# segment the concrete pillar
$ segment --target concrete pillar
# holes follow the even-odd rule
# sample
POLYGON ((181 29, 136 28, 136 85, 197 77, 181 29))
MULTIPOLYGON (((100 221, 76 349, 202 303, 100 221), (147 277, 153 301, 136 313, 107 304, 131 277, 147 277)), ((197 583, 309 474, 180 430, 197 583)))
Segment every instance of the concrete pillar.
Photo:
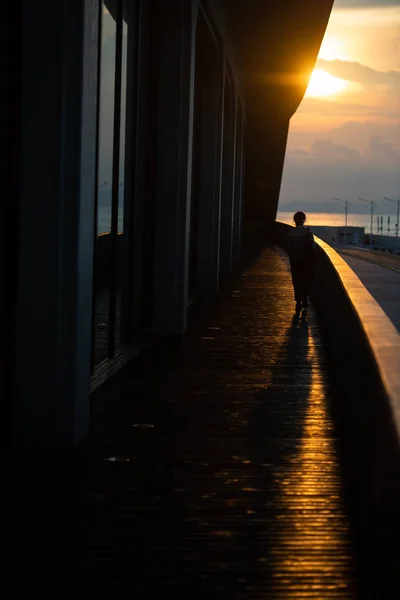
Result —
POLYGON ((143 133, 146 126, 146 112, 142 105, 147 101, 144 89, 147 83, 146 78, 148 67, 146 62, 148 51, 147 21, 148 3, 140 2, 124 2, 124 15, 128 28, 127 55, 127 83, 125 137, 127 141, 125 147, 124 220, 124 228, 122 254, 123 278, 121 301, 121 334, 123 343, 129 345, 135 332, 139 326, 141 317, 140 308, 140 301, 142 290, 142 267, 143 225, 143 208, 145 192, 143 182, 145 173, 144 152, 146 141, 143 133))
POLYGON ((241 165, 240 189, 239 214, 239 247, 238 251, 239 257, 242 251, 243 239, 244 207, 245 197, 244 193, 245 183, 245 177, 246 153, 245 120, 242 112, 242 117, 241 124, 242 132, 241 165))
POLYGON ((219 261, 220 239, 221 201, 221 185, 223 118, 223 114, 225 59, 222 46, 217 46, 215 50, 213 61, 208 63, 208 67, 212 72, 212 80, 201 91, 202 118, 201 127, 202 128, 200 157, 198 242, 197 255, 198 259, 197 288, 199 295, 205 297, 215 295, 219 292, 219 261))
POLYGON ((235 267, 238 263, 240 255, 241 241, 242 202, 243 198, 242 193, 243 167, 243 118, 239 103, 237 103, 236 118, 236 142, 235 179, 234 202, 234 217, 233 250, 233 264, 235 267))
POLYGON ((185 0, 158 0, 158 14, 154 16, 161 25, 159 32, 159 51, 160 55, 158 88, 155 92, 159 97, 156 184, 156 220, 155 227, 153 308, 153 329, 156 334, 183 334, 186 328, 188 297, 191 179, 192 161, 195 42, 195 5, 185 0))
POLYGON ((95 0, 44 0, 39 4, 24 2, 22 14, 22 90, 19 213, 19 247, 17 307, 16 360, 17 395, 15 410, 15 444, 35 447, 72 446, 84 438, 88 429, 90 380, 92 288, 96 143, 97 69, 99 3, 95 0))
POLYGON ((225 86, 224 119, 223 154, 223 160, 221 214, 220 237, 220 275, 227 275, 231 273, 233 268, 233 225, 234 219, 235 155, 235 133, 236 129, 235 108, 235 95, 233 82, 227 82, 225 86))
POLYGON ((245 235, 252 239, 257 236, 264 240, 269 229, 275 221, 284 162, 289 125, 289 121, 279 119, 277 115, 269 115, 265 110, 264 104, 260 102, 256 112, 253 102, 246 123, 246 138, 252 141, 246 147, 245 174, 245 235), (268 131, 268 135, 260 135, 260 131, 268 131))
POLYGON ((0 162, 0 179, 2 183, 2 198, 0 211, 1 237, 3 241, 0 265, 1 326, 2 365, 0 371, 2 379, 2 405, 3 409, 0 430, 4 446, 9 446, 11 442, 12 424, 16 393, 15 364, 15 344, 17 315, 16 311, 17 293, 18 245, 18 205, 20 178, 18 165, 20 130, 20 47, 19 38, 21 15, 20 17, 20 2, 9 3, 3 19, 1 63, 2 69, 2 109, 0 113, 0 151, 3 158, 0 162))

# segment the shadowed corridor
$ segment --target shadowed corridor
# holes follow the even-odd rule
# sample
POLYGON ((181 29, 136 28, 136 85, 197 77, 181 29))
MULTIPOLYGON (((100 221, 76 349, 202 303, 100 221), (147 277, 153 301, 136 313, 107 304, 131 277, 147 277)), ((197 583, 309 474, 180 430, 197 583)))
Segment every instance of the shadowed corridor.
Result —
POLYGON ((267 247, 253 265, 239 277, 233 289, 223 293, 207 317, 193 315, 187 336, 175 345, 164 343, 126 366, 93 394, 91 431, 86 449, 65 471, 63 481, 52 482, 52 491, 31 499, 30 508, 37 513, 33 524, 46 550, 37 558, 57 579, 59 589, 70 592, 106 592, 137 599, 157 598, 165 594, 178 598, 286 598, 356 598, 356 578, 349 520, 345 504, 345 483, 339 459, 340 438, 332 414, 332 386, 328 374, 325 346, 312 305, 307 320, 293 319, 294 302, 288 263, 282 250, 267 247))

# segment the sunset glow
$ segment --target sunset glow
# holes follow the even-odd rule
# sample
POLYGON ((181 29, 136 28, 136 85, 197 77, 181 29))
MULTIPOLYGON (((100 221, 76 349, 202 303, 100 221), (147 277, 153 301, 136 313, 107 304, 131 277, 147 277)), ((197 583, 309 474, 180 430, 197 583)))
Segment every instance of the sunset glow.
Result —
MULTIPOLYGON (((358 197, 397 197, 400 189, 400 7, 398 0, 336 0, 305 95, 296 113, 291 118, 280 197, 280 208, 290 211, 338 212, 338 205, 334 197, 345 198, 360 210, 358 197)), ((382 215, 392 209, 389 202, 381 200, 378 205, 382 215)))
POLYGON ((349 58, 345 51, 345 44, 343 40, 335 36, 326 35, 322 43, 319 53, 318 58, 326 60, 348 60, 349 58))
POLYGON ((320 69, 315 69, 312 74, 309 83, 306 93, 306 97, 322 97, 335 95, 341 92, 347 87, 347 82, 344 80, 336 77, 320 69))

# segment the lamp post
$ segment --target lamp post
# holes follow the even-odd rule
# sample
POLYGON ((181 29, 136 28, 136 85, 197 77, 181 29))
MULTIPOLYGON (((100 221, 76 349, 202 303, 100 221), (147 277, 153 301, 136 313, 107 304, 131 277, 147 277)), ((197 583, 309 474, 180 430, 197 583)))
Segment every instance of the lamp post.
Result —
POLYGON ((343 200, 338 198, 334 198, 335 200, 340 202, 344 204, 345 208, 345 245, 347 245, 347 230, 348 212, 348 200, 343 200))
POLYGON ((370 249, 372 249, 372 244, 373 226, 373 210, 374 206, 378 206, 374 203, 374 200, 369 200, 362 198, 357 198, 361 201, 363 201, 369 203, 371 206, 371 223, 370 242, 370 249))
POLYGON ((400 195, 397 200, 392 199, 392 198, 385 197, 383 198, 396 204, 397 204, 397 219, 396 228, 397 234, 396 232, 396 237, 399 237, 399 230, 400 222, 399 224, 400 208, 400 195))

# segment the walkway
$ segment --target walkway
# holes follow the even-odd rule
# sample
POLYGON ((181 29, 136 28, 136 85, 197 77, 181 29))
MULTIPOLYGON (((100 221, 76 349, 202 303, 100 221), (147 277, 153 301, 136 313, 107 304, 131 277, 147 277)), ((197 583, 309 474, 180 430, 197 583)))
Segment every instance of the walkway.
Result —
POLYGON ((125 367, 94 394, 92 427, 86 456, 78 462, 81 478, 76 491, 64 482, 64 503, 57 509, 51 497, 41 511, 50 514, 51 539, 41 543, 51 549, 40 560, 46 573, 52 573, 60 593, 108 593, 111 598, 157 599, 166 597, 190 600, 246 599, 355 598, 355 573, 348 518, 344 504, 344 483, 338 457, 338 434, 331 415, 332 390, 327 375, 325 348, 312 307, 308 321, 293 321, 293 299, 287 260, 279 250, 267 249, 249 271, 242 274, 234 291, 222 294, 206 324, 198 315, 182 343, 171 349, 171 343, 125 367))
MULTIPOLYGON (((400 331, 400 269, 398 272, 387 268, 347 254, 339 251, 342 257, 356 274, 371 294, 379 304, 396 327, 400 331)), ((392 260, 400 268, 400 259, 387 256, 381 260, 392 260)))

